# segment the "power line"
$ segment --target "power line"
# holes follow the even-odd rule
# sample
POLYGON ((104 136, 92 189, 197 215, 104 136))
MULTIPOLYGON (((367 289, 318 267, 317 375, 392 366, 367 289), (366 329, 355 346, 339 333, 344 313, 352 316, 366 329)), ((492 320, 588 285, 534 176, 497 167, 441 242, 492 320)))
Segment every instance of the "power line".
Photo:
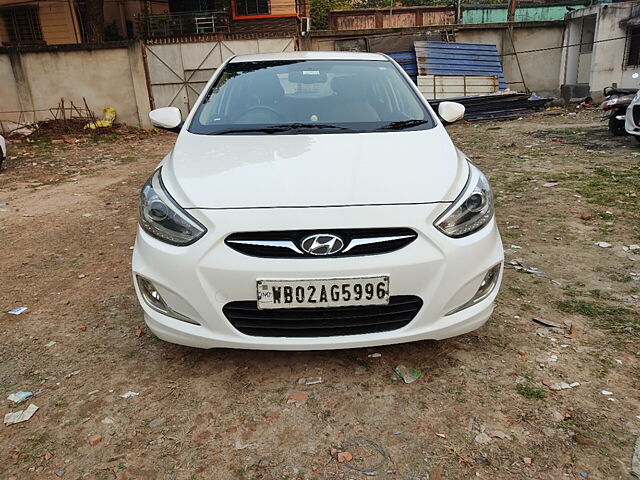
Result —
POLYGON ((601 43, 619 40, 626 40, 626 35, 621 37, 617 37, 587 42, 551 47, 520 51, 502 54, 498 56, 505 57, 503 56, 518 55, 528 53, 532 53, 546 51, 568 48, 580 46, 585 45, 592 45, 597 43, 601 43))

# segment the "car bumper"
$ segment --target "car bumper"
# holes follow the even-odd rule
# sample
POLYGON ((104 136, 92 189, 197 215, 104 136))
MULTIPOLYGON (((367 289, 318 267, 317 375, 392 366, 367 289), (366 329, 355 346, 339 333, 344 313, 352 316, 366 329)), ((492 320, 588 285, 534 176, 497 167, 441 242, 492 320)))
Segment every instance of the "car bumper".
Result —
POLYGON ((640 126, 636 123, 636 119, 640 116, 640 104, 634 99, 627 109, 625 115, 625 129, 628 134, 637 136, 640 135, 640 126), (635 116, 633 115, 635 111, 635 116))
POLYGON ((503 262, 503 249, 494 219, 479 232, 462 239, 449 239, 433 227, 432 222, 446 208, 445 204, 427 205, 290 209, 216 211, 194 210, 189 212, 210 229, 204 237, 189 247, 176 247, 161 242, 139 229, 132 261, 133 274, 151 281, 171 309, 199 324, 193 324, 175 319, 152 308, 143 298, 136 280, 134 284, 148 326, 159 338, 173 343, 202 348, 236 348, 278 350, 318 350, 383 345, 429 339, 442 339, 466 333, 482 326, 490 317, 502 277, 502 271, 495 287, 482 301, 456 313, 448 314, 472 298, 488 270, 503 262), (321 337, 267 337, 247 335, 235 329, 222 310, 228 302, 256 300, 256 279, 312 279, 371 276, 388 275, 390 279, 390 295, 415 295, 422 299, 423 305, 413 319, 404 327, 385 332, 321 337), (251 257, 232 250, 223 241, 229 234, 242 231, 309 229, 367 228, 372 227, 410 227, 418 233, 418 238, 406 247, 391 253, 357 257, 279 259, 251 257))

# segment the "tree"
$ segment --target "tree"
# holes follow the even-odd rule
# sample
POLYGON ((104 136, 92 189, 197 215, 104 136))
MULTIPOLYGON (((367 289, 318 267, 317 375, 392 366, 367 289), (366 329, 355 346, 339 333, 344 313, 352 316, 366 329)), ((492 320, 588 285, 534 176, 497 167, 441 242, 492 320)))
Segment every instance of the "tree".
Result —
POLYGON ((86 36, 85 41, 92 43, 100 43, 104 41, 104 33, 105 29, 104 18, 104 0, 86 0, 86 17, 85 34, 86 36))
POLYGON ((348 9, 354 7, 349 0, 311 0, 310 6, 311 22, 312 28, 315 30, 325 30, 329 28, 329 11, 333 10, 348 9))

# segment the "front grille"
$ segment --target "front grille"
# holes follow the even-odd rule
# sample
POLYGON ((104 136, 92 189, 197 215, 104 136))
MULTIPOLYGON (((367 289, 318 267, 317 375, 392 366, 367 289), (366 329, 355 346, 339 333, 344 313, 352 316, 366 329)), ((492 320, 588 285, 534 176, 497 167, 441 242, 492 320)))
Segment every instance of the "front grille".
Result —
POLYGON ((226 304, 223 308, 224 314, 235 328, 246 335, 266 337, 326 337, 375 333, 395 330, 405 326, 414 318, 422 306, 422 300, 416 296, 392 296, 388 305, 380 306, 358 306, 323 308, 303 308, 264 310, 258 310, 256 301, 239 301, 226 304))
POLYGON ((635 126, 640 126, 640 105, 635 105, 632 111, 633 119, 635 126))
POLYGON ((327 258, 327 255, 313 255, 304 251, 302 245, 305 238, 315 234, 328 234, 337 236, 342 240, 344 247, 338 252, 329 256, 333 258, 338 257, 372 255, 392 252, 406 246, 417 238, 416 232, 408 228, 371 228, 367 229, 334 229, 312 230, 251 232, 234 233, 225 238, 225 243, 231 248, 246 255, 267 258, 327 258))

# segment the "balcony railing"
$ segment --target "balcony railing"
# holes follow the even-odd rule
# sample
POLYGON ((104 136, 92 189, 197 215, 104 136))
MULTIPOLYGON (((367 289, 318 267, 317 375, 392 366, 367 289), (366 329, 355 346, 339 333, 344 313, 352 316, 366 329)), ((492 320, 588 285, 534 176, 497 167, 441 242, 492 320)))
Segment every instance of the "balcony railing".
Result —
POLYGON ((229 26, 230 22, 228 13, 217 11, 199 11, 195 12, 185 12, 166 14, 149 15, 144 18, 144 34, 146 38, 156 38, 177 37, 229 32, 229 26))

